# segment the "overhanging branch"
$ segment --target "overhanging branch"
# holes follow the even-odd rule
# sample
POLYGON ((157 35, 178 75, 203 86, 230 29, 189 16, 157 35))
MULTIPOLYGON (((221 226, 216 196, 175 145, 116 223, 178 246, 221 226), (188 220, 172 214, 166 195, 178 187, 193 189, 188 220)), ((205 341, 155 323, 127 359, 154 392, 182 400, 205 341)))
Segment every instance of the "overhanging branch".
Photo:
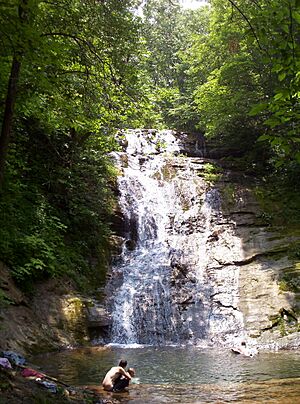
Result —
POLYGON ((249 26, 257 43, 257 44, 261 51, 266 52, 262 47, 260 43, 257 35, 254 28, 249 19, 244 13, 235 3, 233 0, 228 0, 233 7, 240 13, 249 26))

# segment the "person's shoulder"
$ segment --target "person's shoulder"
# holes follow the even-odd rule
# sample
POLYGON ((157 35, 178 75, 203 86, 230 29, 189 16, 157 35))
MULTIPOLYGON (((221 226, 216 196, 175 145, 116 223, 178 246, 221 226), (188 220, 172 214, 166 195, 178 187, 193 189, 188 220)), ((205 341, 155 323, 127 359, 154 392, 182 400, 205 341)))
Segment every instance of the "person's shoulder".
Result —
POLYGON ((107 373, 108 374, 114 373, 119 371, 119 367, 113 366, 115 367, 111 367, 107 373))
POLYGON ((111 371, 114 372, 121 372, 125 370, 125 369, 119 366, 115 366, 111 368, 111 371))

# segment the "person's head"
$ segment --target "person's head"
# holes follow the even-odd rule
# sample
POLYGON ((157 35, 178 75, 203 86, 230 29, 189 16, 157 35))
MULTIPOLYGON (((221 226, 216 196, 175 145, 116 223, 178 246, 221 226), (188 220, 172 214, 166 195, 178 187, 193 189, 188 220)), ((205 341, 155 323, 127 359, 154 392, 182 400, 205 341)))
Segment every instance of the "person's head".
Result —
POLYGON ((247 342, 243 341, 241 343, 242 346, 246 347, 246 343, 247 342))
POLYGON ((119 366, 125 369, 127 365, 127 361, 122 359, 121 361, 120 359, 119 366))
POLYGON ((134 377, 135 375, 135 369, 133 368, 129 368, 127 372, 129 373, 131 377, 134 377))

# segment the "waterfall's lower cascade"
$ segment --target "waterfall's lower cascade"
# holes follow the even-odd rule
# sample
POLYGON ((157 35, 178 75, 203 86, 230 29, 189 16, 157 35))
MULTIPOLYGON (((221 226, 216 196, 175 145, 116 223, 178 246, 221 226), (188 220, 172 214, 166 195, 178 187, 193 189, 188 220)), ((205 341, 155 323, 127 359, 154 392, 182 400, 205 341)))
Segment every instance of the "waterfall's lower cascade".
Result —
MULTIPOLYGON (((123 142, 126 146, 126 151, 114 154, 122 171, 118 186, 120 195, 119 200, 124 222, 122 253, 115 261, 108 284, 109 295, 113 296, 109 301, 112 314, 112 325, 111 342, 122 344, 181 344, 185 343, 200 344, 239 332, 243 327, 242 313, 237 309, 238 293, 238 268, 234 264, 216 274, 215 268, 219 265, 208 248, 208 241, 218 237, 222 221, 220 196, 217 190, 207 184, 200 175, 208 161, 200 157, 187 157, 180 154, 181 147, 173 131, 134 131, 125 132, 123 142)), ((201 142, 193 144, 195 151, 201 142)), ((198 156, 202 152, 198 148, 198 156)))

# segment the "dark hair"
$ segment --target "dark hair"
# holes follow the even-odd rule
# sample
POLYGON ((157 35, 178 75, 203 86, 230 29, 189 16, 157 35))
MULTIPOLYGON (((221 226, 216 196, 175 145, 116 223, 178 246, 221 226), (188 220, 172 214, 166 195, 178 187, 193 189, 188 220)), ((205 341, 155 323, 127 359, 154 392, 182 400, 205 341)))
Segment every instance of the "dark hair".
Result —
POLYGON ((134 377, 135 375, 135 369, 133 368, 129 368, 127 372, 131 375, 130 376, 134 377))
POLYGON ((127 365, 127 361, 122 359, 121 361, 120 359, 119 366, 125 369, 127 365))
POLYGON ((246 346, 246 342, 244 341, 242 341, 241 344, 242 346, 246 346))

